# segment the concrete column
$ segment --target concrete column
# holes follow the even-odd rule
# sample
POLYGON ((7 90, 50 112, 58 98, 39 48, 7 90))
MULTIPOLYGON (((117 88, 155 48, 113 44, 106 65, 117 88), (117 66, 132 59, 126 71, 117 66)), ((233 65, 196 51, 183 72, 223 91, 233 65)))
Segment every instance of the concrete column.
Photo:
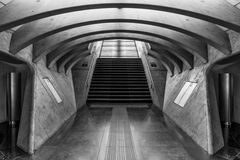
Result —
POLYGON ((229 146, 229 136, 231 124, 232 115, 231 117, 232 111, 232 107, 233 93, 232 95, 233 87, 233 81, 232 74, 228 73, 221 73, 219 76, 219 105, 220 117, 221 121, 223 124, 224 125, 222 129, 223 129, 224 147, 223 152, 222 154, 228 157, 230 155, 229 146))
POLYGON ((19 73, 12 72, 8 74, 7 79, 7 98, 8 104, 7 102, 8 110, 8 115, 9 125, 13 127, 20 121, 21 109, 21 74, 19 73))
POLYGON ((231 119, 232 105, 232 85, 232 75, 229 73, 223 73, 219 75, 219 107, 221 118, 221 120, 226 126, 230 126, 231 124, 231 119))

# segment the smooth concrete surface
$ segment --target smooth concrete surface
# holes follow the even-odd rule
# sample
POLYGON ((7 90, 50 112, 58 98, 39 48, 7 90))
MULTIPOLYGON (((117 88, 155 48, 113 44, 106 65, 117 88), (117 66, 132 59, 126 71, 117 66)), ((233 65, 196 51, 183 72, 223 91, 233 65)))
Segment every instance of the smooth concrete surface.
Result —
POLYGON ((45 66, 45 62, 41 61, 35 66, 37 70, 35 81, 36 80, 35 84, 34 103, 35 107, 34 115, 35 113, 34 122, 35 126, 34 133, 34 149, 38 149, 49 137, 55 133, 66 120, 76 112, 76 106, 75 99, 71 77, 71 75, 67 77, 66 75, 57 73, 53 71, 49 71, 45 66), (51 92, 46 85, 42 79, 48 77, 51 82, 62 99, 62 101, 59 105, 54 98, 51 92))
MULTIPOLYGON (((112 109, 110 108, 90 109, 86 106, 80 110, 62 127, 60 131, 39 149, 34 155, 30 156, 18 151, 13 155, 9 149, 1 150, 1 154, 6 155, 12 158, 17 158, 17 160, 116 160, 121 157, 124 160, 204 160, 223 160, 215 156, 210 156, 196 144, 192 143, 191 139, 183 132, 166 116, 162 112, 149 109, 137 108, 127 108, 123 105, 114 105, 112 109), (63 129, 68 127, 68 131, 63 129)), ((7 157, 6 160, 10 160, 7 157)))
POLYGON ((32 47, 28 47, 17 54, 17 56, 23 58, 27 63, 34 68, 34 74, 30 77, 33 81, 28 81, 26 93, 25 98, 23 101, 23 108, 18 138, 17 145, 26 152, 32 153, 36 150, 54 134, 63 124, 66 121, 75 113, 77 109, 76 107, 75 98, 71 74, 67 75, 58 73, 58 72, 53 70, 51 71, 46 68, 46 64, 44 59, 43 59, 37 63, 32 63, 32 47), (57 103, 51 92, 42 78, 48 78, 60 96, 63 101, 59 104, 57 103))
POLYGON ((76 98, 76 102, 78 109, 80 108, 86 103, 87 97, 86 86, 87 88, 86 83, 90 67, 89 65, 90 65, 93 58, 93 56, 91 55, 84 59, 74 66, 73 70, 72 71, 73 77, 74 89, 76 98), (88 65, 85 67, 82 66, 84 63, 88 65))
MULTIPOLYGON (((163 27, 183 33, 210 44, 214 46, 226 54, 230 53, 231 49, 228 36, 225 32, 215 25, 204 21, 200 21, 197 19, 190 19, 189 17, 183 16, 176 14, 172 14, 165 12, 147 10, 133 9, 129 9, 123 8, 120 15, 118 9, 106 9, 90 10, 82 12, 78 12, 65 14, 42 19, 25 25, 15 32, 13 36, 11 48, 11 52, 14 53, 24 47, 31 43, 37 42, 36 44, 37 50, 35 50, 39 52, 36 56, 46 55, 46 51, 57 45, 57 46, 61 46, 61 40, 68 37, 67 35, 66 29, 69 29, 85 25, 101 23, 105 22, 114 23, 121 25, 119 22, 131 22, 151 25, 159 27, 163 27), (61 31, 62 32, 53 36, 49 36, 61 31), (61 33, 65 36, 56 36, 61 34, 61 33), (31 32, 36 30, 39 32, 31 32), (42 39, 42 41, 38 40, 42 39)), ((196 45, 196 44, 188 40, 188 44, 189 43, 196 45)), ((107 25, 106 23, 101 25, 107 25)), ((204 47, 204 53, 206 48, 204 47)), ((203 53, 200 53, 201 56, 203 53)))
POLYGON ((194 69, 185 71, 181 74, 172 77, 168 76, 167 79, 165 97, 163 110, 170 118, 174 120, 176 124, 180 126, 194 141, 211 154, 212 154, 219 150, 223 145, 223 141, 221 128, 220 123, 217 103, 210 105, 209 101, 209 97, 212 96, 208 90, 208 85, 210 86, 213 84, 208 84, 206 76, 207 69, 212 63, 221 58, 225 56, 220 52, 209 46, 209 63, 203 64, 197 60, 195 60, 195 65, 194 69), (184 107, 180 107, 180 106, 174 103, 174 101, 186 81, 196 82, 197 86, 184 107))
MULTIPOLYGON (((38 55, 40 54, 45 55, 65 43, 77 38, 84 37, 84 35, 91 35, 108 31, 129 31, 141 33, 144 35, 151 35, 160 38, 164 39, 181 47, 187 50, 194 55, 198 57, 206 63, 208 57, 206 48, 206 44, 196 39, 181 33, 171 30, 165 29, 160 27, 148 25, 132 23, 124 23, 111 23, 97 24, 84 26, 69 30, 57 33, 48 37, 37 42, 36 49, 34 54, 38 55)), ((14 44, 16 41, 13 36, 11 47, 11 52, 14 53, 14 44)), ((28 43, 22 41, 19 43, 25 44, 26 47, 28 43)), ((32 44, 31 40, 30 41, 32 44)))
POLYGON ((155 87, 154 89, 156 90, 156 94, 158 98, 159 104, 158 106, 161 111, 163 109, 164 97, 166 83, 167 75, 167 71, 165 67, 159 63, 158 62, 156 59, 151 59, 153 58, 148 57, 148 63, 153 81, 155 87), (151 66, 151 64, 156 64, 157 66, 155 67, 151 66))
MULTIPOLYGON (((7 81, 7 73, 12 72, 18 72, 21 70, 19 65, 17 68, 15 64, 15 67, 13 63, 13 65, 9 62, 4 62, 3 59, 6 58, 5 55, 4 56, 1 52, 0 67, 0 94, 1 92, 0 101, 0 123, 5 122, 8 120, 7 115, 7 101, 6 97, 7 89, 6 91, 7 81)), ((2 51, 7 54, 8 54, 12 32, 10 31, 5 31, 0 33, 0 51, 2 51)), ((20 108, 21 104, 19 104, 19 106, 20 108)), ((10 58, 9 61, 11 61, 10 58)), ((13 62, 14 64, 14 61, 13 62)), ((23 76, 24 78, 24 75, 23 76)))
POLYGON ((5 31, 4 32, 0 32, 0 50, 8 52, 9 50, 10 44, 12 33, 5 31))
MULTIPOLYGON (((48 53, 47 58, 48 61, 53 63, 60 59, 64 54, 70 50, 68 49, 75 49, 75 48, 80 46, 80 45, 96 41, 99 41, 109 39, 125 39, 138 40, 158 45, 160 47, 170 51, 187 65, 191 68, 193 67, 193 60, 194 58, 192 54, 186 50, 178 46, 163 39, 154 37, 154 36, 143 35, 140 33, 136 33, 129 31, 119 31, 121 32, 115 31, 107 31, 105 32, 76 39, 64 44, 52 51, 52 52, 48 53)), ((35 51, 33 54, 34 59, 33 59, 35 63, 40 57, 35 55, 34 56, 35 51)))
MULTIPOLYGON (((165 90, 165 85, 167 73, 167 70, 163 67, 161 63, 155 59, 150 58, 149 56, 144 56, 147 55, 147 49, 146 45, 141 45, 145 42, 136 41, 136 45, 138 52, 138 53, 141 58, 145 69, 145 73, 147 77, 149 87, 153 104, 157 106, 161 111, 163 107, 163 104, 165 90), (151 67, 151 64, 152 62, 158 65, 156 66, 158 67, 151 67)), ((169 74, 171 74, 170 72, 169 74)))
POLYGON ((85 58, 76 64, 72 69, 72 75, 74 87, 74 89, 76 100, 76 105, 78 109, 79 109, 85 105, 87 100, 88 93, 90 86, 92 78, 91 79, 94 70, 95 68, 96 61, 100 54, 102 46, 102 42, 98 42, 93 45, 91 51, 91 55, 85 58))

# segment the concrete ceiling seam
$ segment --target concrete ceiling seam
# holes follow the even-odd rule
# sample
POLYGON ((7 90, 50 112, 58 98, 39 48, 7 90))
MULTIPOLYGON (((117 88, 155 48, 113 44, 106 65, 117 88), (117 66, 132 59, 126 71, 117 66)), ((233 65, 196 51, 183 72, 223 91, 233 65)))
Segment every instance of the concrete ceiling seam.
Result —
POLYGON ((156 44, 167 50, 171 51, 171 53, 176 54, 174 55, 178 57, 190 68, 194 67, 193 66, 193 55, 187 51, 165 40, 150 36, 133 33, 124 32, 120 33, 112 33, 98 34, 78 39, 65 44, 55 50, 47 55, 47 59, 49 59, 50 64, 47 65, 49 66, 47 67, 52 68, 53 64, 67 52, 64 51, 70 48, 74 49, 74 48, 82 43, 89 43, 95 41, 108 39, 119 38, 124 39, 122 38, 129 39, 133 39, 139 40, 145 42, 156 44))
MULTIPOLYGON (((127 32, 136 33, 144 35, 148 35, 162 39, 170 42, 175 44, 191 53, 198 58, 204 63, 208 62, 207 45, 196 39, 176 31, 171 30, 159 27, 141 24, 123 23, 118 24, 112 23, 107 23, 105 24, 99 24, 81 27, 62 32, 48 37, 34 44, 36 49, 34 51, 34 55, 41 55, 40 57, 47 55, 50 52, 62 45, 69 42, 79 38, 83 38, 85 36, 89 36, 91 35, 111 32, 127 32)), ((36 61, 36 57, 34 57, 34 61, 36 61)), ((41 58, 37 58, 38 60, 41 58)))
POLYGON ((116 9, 107 9, 105 10, 89 10, 83 13, 79 12, 69 14, 59 15, 39 20, 22 26, 13 34, 11 43, 10 52, 14 54, 25 47, 42 39, 57 33, 73 28, 86 25, 101 23, 116 23, 125 22, 145 24, 166 28, 177 31, 200 40, 211 45, 227 55, 231 52, 231 47, 229 38, 228 34, 215 25, 198 19, 191 18, 184 16, 170 13, 153 11, 149 10, 129 9, 125 9, 120 11, 116 9))
POLYGON ((211 0, 207 1, 197 0, 157 0, 124 0, 126 1, 118 0, 97 0, 80 1, 52 0, 30 1, 27 4, 25 0, 15 0, 0 9, 0 15, 2 15, 0 21, 0 32, 16 26, 46 17, 58 14, 66 13, 70 12, 87 10, 103 8, 119 8, 119 10, 126 8, 139 8, 151 10, 163 11, 167 12, 180 14, 201 19, 213 23, 223 26, 239 32, 240 30, 240 11, 236 8, 224 0, 211 0))
POLYGON ((175 54, 168 53, 170 52, 161 48, 156 45, 151 44, 151 48, 150 50, 155 52, 164 56, 170 61, 173 63, 176 68, 179 74, 180 73, 181 73, 183 69, 183 62, 177 57, 173 55, 175 54))
POLYGON ((67 54, 59 60, 58 59, 57 64, 58 72, 63 73, 65 72, 65 66, 72 58, 80 56, 85 57, 91 54, 89 50, 84 50, 86 51, 82 50, 74 50, 72 51, 70 52, 72 53, 67 54))
POLYGON ((172 77, 174 74, 174 65, 169 61, 163 57, 162 57, 158 54, 154 55, 156 54, 149 53, 148 56, 155 58, 158 62, 159 63, 163 65, 168 71, 169 73, 170 71, 172 77))

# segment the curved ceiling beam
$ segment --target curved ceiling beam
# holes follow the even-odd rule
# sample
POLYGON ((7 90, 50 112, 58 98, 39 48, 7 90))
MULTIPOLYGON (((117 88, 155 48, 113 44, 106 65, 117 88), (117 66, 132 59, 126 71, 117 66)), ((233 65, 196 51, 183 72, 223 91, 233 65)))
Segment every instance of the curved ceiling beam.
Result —
POLYGON ((85 36, 88 36, 96 34, 111 32, 128 32, 141 34, 155 37, 166 40, 179 46, 183 48, 191 53, 198 58, 200 58, 202 62, 206 63, 208 60, 207 48, 206 44, 191 37, 181 33, 171 30, 149 25, 129 23, 107 23, 105 24, 98 24, 80 27, 63 32, 53 35, 34 44, 35 45, 34 50, 34 55, 40 55, 44 56, 58 47, 73 40, 81 38, 85 36))
POLYGON ((210 0, 206 1, 200 0, 163 0, 159 1, 155 0, 124 0, 126 1, 118 0, 92 0, 84 1, 48 0, 43 0, 31 1, 27 2, 27 4, 25 0, 15 0, 0 9, 0 15, 2 15, 0 21, 0 32, 16 26, 42 18, 58 14, 83 10, 95 9, 104 8, 119 8, 120 11, 123 8, 141 8, 145 9, 163 11, 175 13, 197 18, 214 23, 218 24, 236 31, 240 32, 240 11, 236 8, 224 0, 210 0))
POLYGON ((146 24, 161 27, 167 28, 173 30, 183 33, 207 43, 213 46, 224 53, 228 55, 231 51, 231 47, 229 39, 228 34, 215 25, 204 21, 184 16, 171 13, 161 12, 149 10, 133 9, 104 9, 106 10, 101 9, 97 10, 90 10, 82 12, 78 12, 55 16, 39 20, 23 26, 16 31, 12 36, 11 53, 16 53, 23 48, 30 44, 40 40, 46 37, 68 29, 86 25, 101 23, 125 22, 146 24))
POLYGON ((73 66, 76 66, 74 65, 78 63, 76 62, 78 62, 85 57, 89 55, 85 54, 84 56, 80 55, 76 56, 69 60, 65 66, 64 67, 65 73, 68 74, 69 74, 69 73, 73 66))
POLYGON ((177 57, 168 51, 161 48, 156 45, 151 44, 151 51, 153 51, 164 56, 170 61, 173 63, 176 68, 176 70, 179 72, 177 73, 181 73, 183 69, 183 62, 177 57))
POLYGON ((90 55, 90 50, 89 50, 85 48, 78 48, 76 49, 75 49, 69 52, 60 59, 57 62, 58 73, 59 72, 65 72, 65 66, 68 62, 69 61, 73 58, 80 55, 84 57, 85 56, 90 55))
POLYGON ((154 54, 150 52, 149 52, 148 56, 150 56, 154 58, 166 68, 171 74, 172 77, 174 74, 174 65, 164 57, 163 57, 158 54, 154 54))
POLYGON ((155 44, 159 45, 158 46, 170 51, 176 56, 182 60, 189 68, 193 68, 193 58, 192 54, 185 50, 165 40, 150 36, 133 33, 126 32, 122 33, 118 32, 120 33, 112 33, 98 34, 82 38, 69 42, 62 46, 57 48, 52 52, 47 55, 47 64, 49 68, 53 68, 52 67, 58 59, 62 57, 66 52, 66 50, 75 48, 81 44, 89 43, 95 41, 107 39, 113 39, 122 38, 129 39, 138 40, 155 44))
MULTIPOLYGON (((159 54, 162 52, 156 52, 152 50, 149 50, 148 54, 152 55, 157 58, 159 57, 163 57, 173 64, 179 74, 180 72, 181 74, 182 68, 178 68, 180 67, 174 62, 173 63, 173 59, 171 59, 167 56, 163 54, 159 54)), ((174 76, 174 72, 173 70, 173 74, 174 76)))

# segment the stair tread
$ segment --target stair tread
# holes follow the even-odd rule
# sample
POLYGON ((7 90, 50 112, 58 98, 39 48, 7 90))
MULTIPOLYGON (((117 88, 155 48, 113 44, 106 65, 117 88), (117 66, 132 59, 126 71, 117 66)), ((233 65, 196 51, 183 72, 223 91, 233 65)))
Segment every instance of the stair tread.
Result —
POLYGON ((116 94, 114 93, 119 94, 125 94, 123 93, 130 94, 144 94, 142 93, 147 94, 151 92, 147 91, 133 91, 129 90, 123 91, 93 91, 95 90, 91 91, 90 90, 89 94, 116 94))
POLYGON ((129 100, 133 101, 131 100, 140 101, 147 100, 151 100, 151 98, 143 98, 139 99, 135 98, 131 98, 127 99, 123 98, 90 98, 87 100, 124 100, 122 101, 126 100, 130 101, 129 100))
POLYGON ((137 102, 145 103, 143 102, 152 103, 151 95, 150 93, 148 84, 144 69, 143 64, 140 58, 123 59, 121 58, 99 58, 96 63, 95 69, 92 77, 92 81, 90 87, 87 102, 137 102))
POLYGON ((137 88, 137 87, 132 88, 128 87, 122 88, 117 87, 119 88, 109 87, 103 87, 105 88, 101 87, 90 87, 90 91, 95 90, 107 90, 105 91, 112 90, 127 90, 131 91, 142 90, 148 90, 150 89, 146 86, 146 87, 137 88))

